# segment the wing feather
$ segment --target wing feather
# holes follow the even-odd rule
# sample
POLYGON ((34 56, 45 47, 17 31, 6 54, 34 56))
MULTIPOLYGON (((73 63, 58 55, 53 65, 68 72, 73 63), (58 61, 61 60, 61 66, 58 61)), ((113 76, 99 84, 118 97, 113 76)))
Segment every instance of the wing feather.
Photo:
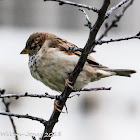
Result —
MULTIPOLYGON (((56 47, 54 48, 58 47, 61 51, 65 51, 65 53, 67 53, 69 55, 76 55, 80 57, 82 53, 79 51, 75 51, 74 53, 69 50, 69 47, 79 48, 77 46, 72 43, 71 43, 66 40, 60 38, 56 36, 55 35, 53 42, 52 47, 56 47)), ((88 56, 87 61, 90 65, 94 67, 94 66, 99 67, 106 67, 102 65, 97 62, 94 58, 89 55, 88 56)))

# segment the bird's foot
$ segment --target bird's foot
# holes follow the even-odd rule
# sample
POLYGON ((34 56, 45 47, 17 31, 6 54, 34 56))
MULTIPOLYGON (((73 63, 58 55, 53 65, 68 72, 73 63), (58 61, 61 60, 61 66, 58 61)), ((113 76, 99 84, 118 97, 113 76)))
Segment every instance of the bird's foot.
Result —
POLYGON ((74 82, 69 81, 68 77, 65 81, 65 86, 70 87, 72 89, 74 89, 72 85, 69 85, 73 83, 74 82))
POLYGON ((58 100, 55 100, 54 103, 54 110, 56 110, 61 113, 67 113, 68 115, 68 110, 66 104, 64 105, 66 109, 66 112, 62 112, 62 110, 57 107, 62 107, 58 104, 58 100))
POLYGON ((56 110, 61 113, 62 113, 62 110, 58 108, 61 107, 58 103, 58 100, 55 100, 54 103, 54 110, 56 110))

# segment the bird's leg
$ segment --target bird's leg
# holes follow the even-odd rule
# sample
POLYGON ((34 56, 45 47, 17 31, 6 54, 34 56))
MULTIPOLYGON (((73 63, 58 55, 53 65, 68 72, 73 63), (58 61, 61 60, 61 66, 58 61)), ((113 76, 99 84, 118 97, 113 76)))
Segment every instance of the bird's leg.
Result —
POLYGON ((72 89, 74 89, 72 85, 69 85, 73 83, 70 81, 69 80, 67 77, 65 81, 65 86, 70 87, 72 89))
MULTIPOLYGON (((57 107, 62 107, 58 104, 58 100, 55 100, 54 103, 54 110, 56 110, 61 113, 65 113, 65 112, 61 112, 63 111, 57 107)), ((68 110, 66 104, 64 105, 66 109, 66 112, 68 115, 68 110)))
MULTIPOLYGON (((58 103, 58 102, 57 98, 54 102, 54 110, 56 110, 62 113, 65 113, 63 112, 62 111, 62 110, 58 108, 61 107, 58 103)), ((69 80, 67 77, 65 81, 65 86, 70 87, 72 89, 74 89, 72 85, 69 85, 73 83, 70 81, 69 80)), ((65 103, 66 112, 68 113, 68 110, 66 105, 65 103)))
POLYGON ((58 102, 57 98, 54 102, 54 110, 58 110, 57 111, 62 113, 62 109, 61 111, 58 107, 62 107, 58 104, 58 102))

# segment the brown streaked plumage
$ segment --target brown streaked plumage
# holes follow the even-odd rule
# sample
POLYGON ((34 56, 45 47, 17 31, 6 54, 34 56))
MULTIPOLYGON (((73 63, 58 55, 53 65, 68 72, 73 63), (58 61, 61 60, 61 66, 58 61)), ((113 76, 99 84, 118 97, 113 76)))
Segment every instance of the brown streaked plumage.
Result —
MULTIPOLYGON (((29 54, 29 66, 31 74, 34 78, 40 81, 51 88, 52 89, 58 91, 63 91, 63 90, 65 86, 65 80, 68 76, 70 72, 72 72, 78 61, 81 54, 80 50, 75 52, 68 51, 69 49, 67 48, 72 47, 78 48, 77 46, 71 43, 66 40, 62 39, 55 35, 50 33, 35 33, 31 35, 27 41, 26 46, 22 52, 20 53, 23 54, 29 54)), ((111 69, 100 64, 96 61, 89 55, 86 62, 84 67, 83 70, 78 77, 74 86, 76 88, 81 88, 88 84, 89 82, 93 82, 105 77, 113 76, 114 75, 130 77, 131 74, 136 72, 134 70, 120 69, 111 69)))

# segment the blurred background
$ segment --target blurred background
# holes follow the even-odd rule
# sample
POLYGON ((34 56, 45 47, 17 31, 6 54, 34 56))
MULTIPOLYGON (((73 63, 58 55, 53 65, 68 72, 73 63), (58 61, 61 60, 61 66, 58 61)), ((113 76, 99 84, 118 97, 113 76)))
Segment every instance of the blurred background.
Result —
MULTIPOLYGON (((112 91, 82 92, 80 97, 75 97, 68 100, 67 105, 69 114, 64 113, 60 115, 59 123, 55 126, 54 131, 57 135, 52 139, 57 140, 74 140, 79 139, 83 140, 87 139, 102 140, 139 140, 140 136, 139 132, 140 128, 140 83, 140 62, 139 64, 140 56, 140 44, 139 40, 132 40, 107 44, 95 47, 96 53, 91 54, 99 63, 112 68, 124 68, 133 69, 137 71, 131 78, 119 77, 111 77, 89 84, 88 87, 112 87, 112 91)), ((19 54, 24 47, 29 35, 35 32, 50 32, 55 34, 74 43, 80 47, 84 47, 89 34, 89 29, 83 26, 86 22, 84 15, 78 9, 78 8, 66 5, 60 6, 54 2, 43 2, 43 0, 0 0, 0 78, 0 89, 6 89, 6 93, 24 94, 25 92, 43 94, 47 92, 54 95, 59 94, 45 86, 41 82, 37 81, 31 77, 28 66, 28 56, 19 54)), ((28 98, 21 98, 17 100, 13 99, 6 100, 11 102, 10 109, 12 113, 27 114, 40 117, 48 120, 53 110, 53 100, 48 99, 28 98)), ((137 34, 140 29, 140 9, 139 7, 140 1, 135 0, 133 5, 126 12, 124 16, 119 23, 119 26, 111 31, 105 39, 125 37, 137 34)), ((25 119, 20 119, 14 118, 20 140, 32 140, 31 135, 40 135, 44 129, 43 125, 38 122, 25 119)), ((0 139, 5 140, 14 140, 14 136, 10 136, 14 132, 8 117, 0 116, 0 139), (3 132, 6 136, 2 136, 3 132)), ((99 8, 101 7, 103 0, 72 0, 75 2, 84 3, 99 8)), ((93 24, 96 20, 97 14, 91 11, 86 10, 93 24)), ((115 12, 106 22, 110 22, 114 19, 114 15, 121 12, 121 9, 115 12)), ((111 0, 111 4, 110 8, 121 1, 122 0, 111 0)), ((5 111, 4 105, 0 101, 0 112, 5 111)), ((102 26, 99 35, 104 31, 104 26, 102 26)))

